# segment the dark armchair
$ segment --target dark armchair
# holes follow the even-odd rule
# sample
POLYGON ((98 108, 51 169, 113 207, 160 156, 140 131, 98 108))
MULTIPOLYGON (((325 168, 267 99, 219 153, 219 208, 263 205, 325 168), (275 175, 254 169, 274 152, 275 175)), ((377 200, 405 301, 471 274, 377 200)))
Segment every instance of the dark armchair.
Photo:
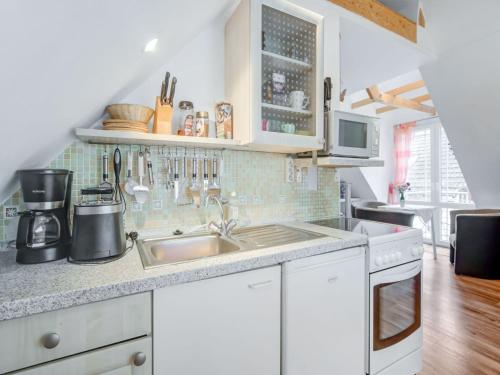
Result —
POLYGON ((480 210, 456 210, 450 212, 450 262, 454 263, 455 273, 470 276, 488 279, 500 279, 500 210, 496 209, 482 209, 480 210))
POLYGON ((414 213, 399 211, 381 210, 381 209, 362 207, 356 207, 354 217, 360 219, 369 220, 387 223, 400 225, 407 226, 412 226, 414 218, 414 213))

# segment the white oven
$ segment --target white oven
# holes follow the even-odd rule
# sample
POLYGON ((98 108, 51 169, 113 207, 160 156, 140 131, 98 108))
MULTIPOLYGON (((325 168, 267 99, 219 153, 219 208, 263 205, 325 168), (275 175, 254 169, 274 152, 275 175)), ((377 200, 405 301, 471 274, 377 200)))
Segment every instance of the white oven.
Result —
POLYGON ((334 111, 324 115, 329 116, 333 116, 327 123, 326 133, 328 138, 327 153, 334 156, 354 157, 363 158, 379 157, 379 132, 377 122, 378 118, 348 112, 338 111, 334 111))
POLYGON ((421 259, 376 272, 370 274, 369 289, 369 374, 386 375, 393 375, 416 374, 422 369, 422 318, 421 314, 422 308, 422 262, 421 259))

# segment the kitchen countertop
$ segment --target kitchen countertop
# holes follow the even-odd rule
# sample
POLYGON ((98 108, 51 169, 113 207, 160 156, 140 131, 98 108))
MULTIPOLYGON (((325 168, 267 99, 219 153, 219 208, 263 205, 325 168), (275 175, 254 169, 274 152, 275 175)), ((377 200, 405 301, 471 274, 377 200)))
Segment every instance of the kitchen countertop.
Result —
POLYGON ((136 247, 121 259, 103 265, 75 265, 63 260, 47 263, 28 265, 20 265, 15 262, 16 250, 0 251, 0 321, 26 316, 33 314, 70 307, 151 290, 158 288, 275 265, 292 260, 367 244, 367 236, 305 223, 286 223, 287 226, 295 227, 325 234, 327 237, 286 245, 256 250, 237 252, 183 263, 167 265, 145 271, 136 247))

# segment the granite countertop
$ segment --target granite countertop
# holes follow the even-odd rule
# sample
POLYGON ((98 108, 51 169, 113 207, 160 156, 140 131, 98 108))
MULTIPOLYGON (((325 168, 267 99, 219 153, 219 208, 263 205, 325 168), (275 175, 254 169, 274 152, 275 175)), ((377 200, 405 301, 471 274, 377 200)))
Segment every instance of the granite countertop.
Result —
POLYGON ((322 233, 328 236, 304 242, 256 250, 232 253, 183 263, 167 265, 145 271, 136 247, 121 259, 106 264, 98 265, 75 265, 63 260, 47 263, 31 265, 20 265, 15 262, 16 250, 0 251, 0 321, 83 304, 141 292, 149 291, 162 287, 275 265, 291 260, 367 244, 366 236, 305 223, 289 223, 285 225, 322 233))

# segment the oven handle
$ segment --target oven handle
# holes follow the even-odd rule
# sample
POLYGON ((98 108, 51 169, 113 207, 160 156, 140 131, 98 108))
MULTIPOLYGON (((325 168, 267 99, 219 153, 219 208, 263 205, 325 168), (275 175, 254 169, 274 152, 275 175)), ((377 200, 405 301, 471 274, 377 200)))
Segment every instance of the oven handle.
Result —
MULTIPOLYGON (((377 275, 377 277, 373 277, 371 281, 372 287, 381 284, 388 283, 410 279, 414 277, 419 274, 422 270, 422 262, 418 261, 416 265, 406 271, 394 273, 390 273, 382 275, 377 275)), ((395 270, 390 270, 393 272, 395 270)))

